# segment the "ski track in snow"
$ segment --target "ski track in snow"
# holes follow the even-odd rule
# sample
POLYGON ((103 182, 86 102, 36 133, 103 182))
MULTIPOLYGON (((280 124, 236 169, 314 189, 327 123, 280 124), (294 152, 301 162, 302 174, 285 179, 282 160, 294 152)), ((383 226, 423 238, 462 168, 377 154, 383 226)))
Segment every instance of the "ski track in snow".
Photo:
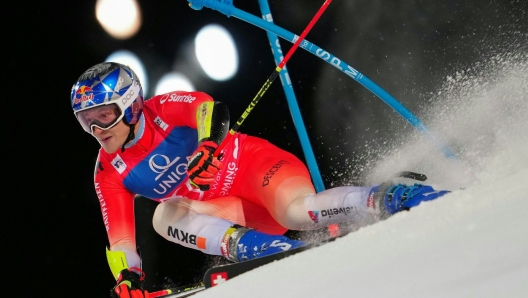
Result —
POLYGON ((398 148, 386 148, 385 158, 379 161, 368 177, 374 184, 401 170, 412 170, 426 174, 430 178, 427 182, 438 188, 454 190, 439 200, 424 203, 408 212, 398 214, 384 221, 361 229, 336 241, 264 266, 235 278, 226 283, 199 293, 194 297, 392 297, 528 297, 528 77, 528 60, 526 55, 509 54, 497 56, 478 68, 460 71, 447 79, 442 91, 432 98, 434 112, 423 121, 450 146, 457 158, 450 161, 422 135, 417 133, 411 136, 398 148))

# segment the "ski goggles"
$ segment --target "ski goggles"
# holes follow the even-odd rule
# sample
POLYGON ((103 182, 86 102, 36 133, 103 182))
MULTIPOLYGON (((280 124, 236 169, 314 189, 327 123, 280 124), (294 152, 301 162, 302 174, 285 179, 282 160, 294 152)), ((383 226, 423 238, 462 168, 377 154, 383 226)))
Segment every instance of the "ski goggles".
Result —
POLYGON ((124 114, 121 109, 117 104, 113 103, 112 104, 100 105, 80 111, 75 113, 77 119, 85 131, 89 133, 93 133, 94 126, 103 130, 107 130, 113 127, 123 118, 124 114))

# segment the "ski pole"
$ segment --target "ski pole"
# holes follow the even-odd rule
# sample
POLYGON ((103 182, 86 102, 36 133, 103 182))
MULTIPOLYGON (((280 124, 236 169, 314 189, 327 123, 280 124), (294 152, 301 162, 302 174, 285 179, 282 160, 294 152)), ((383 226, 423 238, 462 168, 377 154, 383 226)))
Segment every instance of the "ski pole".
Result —
POLYGON ((299 37, 296 36, 297 40, 287 53, 286 55, 272 73, 241 116, 238 120, 229 131, 228 135, 226 137, 216 150, 214 155, 218 156, 222 150, 244 121, 255 106, 263 96, 264 94, 269 88, 275 79, 280 73, 286 63, 290 58, 309 32, 332 1, 333 0, 326 0, 320 8, 299 37))

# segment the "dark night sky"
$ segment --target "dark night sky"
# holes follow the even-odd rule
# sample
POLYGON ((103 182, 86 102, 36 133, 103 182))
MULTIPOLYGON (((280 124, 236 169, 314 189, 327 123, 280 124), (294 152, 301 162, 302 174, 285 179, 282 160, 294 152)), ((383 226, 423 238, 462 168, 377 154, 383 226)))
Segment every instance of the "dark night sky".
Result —
MULTIPOLYGON (((142 57, 149 71, 151 90, 157 75, 172 69, 174 61, 185 59, 190 40, 202 26, 211 23, 221 24, 233 35, 240 54, 240 71, 232 80, 222 83, 205 80, 195 82, 195 87, 230 105, 232 122, 237 119, 274 69, 272 54, 264 31, 242 21, 205 8, 200 11, 191 10, 183 0, 139 1, 143 11, 143 27, 137 35, 126 41, 112 40, 94 20, 94 1, 40 1, 30 4, 20 3, 4 5, 2 66, 4 146, 3 188, 5 204, 2 209, 2 226, 8 237, 2 243, 3 285, 9 285, 8 292, 21 291, 23 297, 35 297, 50 291, 62 297, 65 291, 80 291, 77 297, 107 297, 107 291, 114 283, 109 272, 104 253, 107 240, 92 182, 98 143, 81 129, 72 113, 68 100, 71 86, 84 70, 102 61, 112 52, 119 49, 129 49, 142 57)), ((334 1, 306 39, 339 56, 399 99, 414 112, 424 107, 422 94, 435 89, 443 78, 457 66, 477 61, 487 46, 481 42, 507 31, 526 31, 528 9, 523 1, 462 1, 456 0, 432 1, 405 1, 401 4, 378 1, 334 1)), ((328 159, 329 155, 341 153, 331 149, 343 139, 333 133, 337 129, 346 134, 347 140, 364 140, 359 131, 343 128, 350 126, 380 125, 368 121, 369 114, 381 119, 391 111, 384 107, 358 84, 309 53, 299 50, 287 65, 302 109, 311 139, 317 139, 314 147, 326 185, 333 181, 334 160, 328 159), (344 121, 326 114, 326 102, 337 99, 332 106, 342 111, 352 110, 344 121)), ((279 80, 277 80, 242 127, 242 132, 263 137, 303 158, 279 80)), ((299 35, 323 1, 269 1, 276 24, 299 35)), ((235 6, 252 14, 260 15, 256 1, 235 1, 235 6)), ((344 150, 345 155, 353 154, 363 144, 359 141, 344 150)), ((182 63, 178 70, 184 73, 196 71, 182 63)), ((284 50, 289 49, 290 43, 281 41, 284 50)), ((148 210, 153 206, 140 202, 148 210)))

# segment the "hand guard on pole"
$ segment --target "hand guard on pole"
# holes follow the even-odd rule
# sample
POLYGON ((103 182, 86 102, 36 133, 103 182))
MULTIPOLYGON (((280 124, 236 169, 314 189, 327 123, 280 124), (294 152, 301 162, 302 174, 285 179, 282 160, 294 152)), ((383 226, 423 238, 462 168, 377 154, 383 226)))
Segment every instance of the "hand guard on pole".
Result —
POLYGON ((196 188, 198 188, 203 191, 209 190, 211 184, 214 182, 215 176, 222 167, 222 162, 214 154, 218 146, 217 144, 211 141, 202 142, 189 160, 187 170, 191 185, 196 188))
POLYGON ((148 291, 142 289, 142 283, 145 276, 143 272, 138 268, 131 268, 129 269, 123 269, 121 272, 117 281, 117 285, 111 290, 110 296, 113 298, 150 298, 148 291), (139 271, 139 274, 134 271, 139 271))

